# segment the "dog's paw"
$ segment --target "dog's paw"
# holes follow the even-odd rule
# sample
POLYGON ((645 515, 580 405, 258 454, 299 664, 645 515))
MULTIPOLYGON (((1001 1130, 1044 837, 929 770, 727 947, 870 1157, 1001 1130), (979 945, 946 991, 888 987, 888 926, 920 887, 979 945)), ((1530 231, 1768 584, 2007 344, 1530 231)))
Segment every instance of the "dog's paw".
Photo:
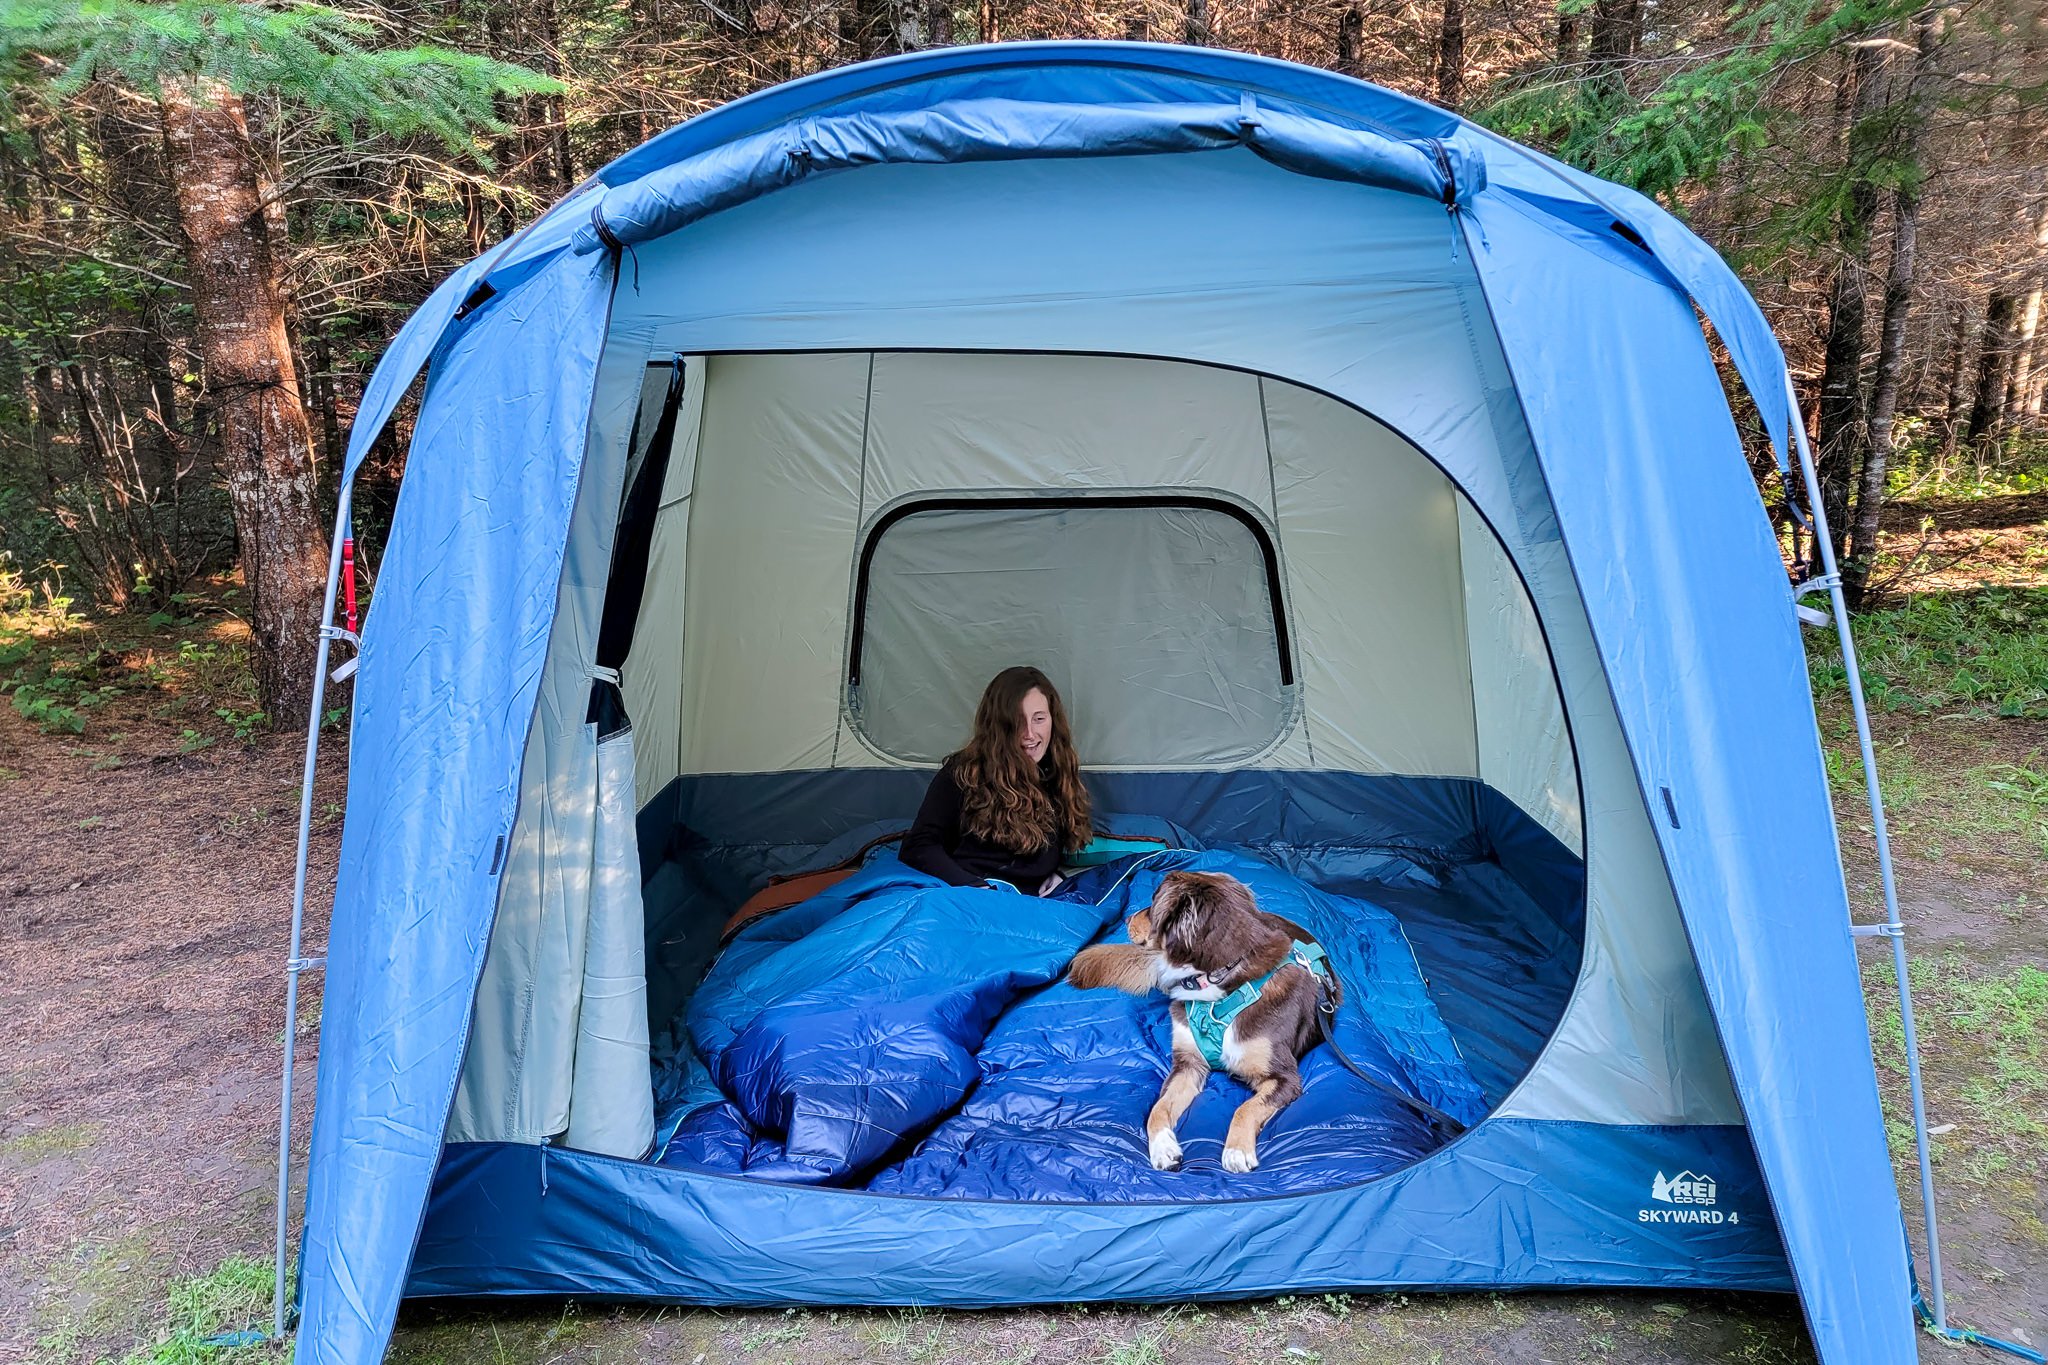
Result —
POLYGON ((1174 1171, 1179 1169, 1182 1163, 1182 1149, 1175 1135, 1169 1131, 1160 1131, 1150 1138, 1149 1153, 1151 1165, 1158 1171, 1174 1171))
POLYGON ((1253 1150, 1226 1146, 1222 1156, 1222 1167, 1227 1172, 1240 1174, 1250 1172, 1256 1168, 1258 1164, 1256 1156, 1253 1150))

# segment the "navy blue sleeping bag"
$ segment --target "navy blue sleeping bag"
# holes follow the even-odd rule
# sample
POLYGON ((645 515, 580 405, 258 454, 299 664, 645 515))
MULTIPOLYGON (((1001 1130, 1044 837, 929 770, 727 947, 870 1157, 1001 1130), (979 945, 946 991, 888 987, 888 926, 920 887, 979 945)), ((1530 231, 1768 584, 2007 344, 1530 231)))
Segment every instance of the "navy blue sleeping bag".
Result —
POLYGON ((1089 871, 1044 900, 985 888, 953 888, 902 866, 888 853, 821 895, 746 927, 724 951, 693 998, 677 1073, 665 1078, 668 1137, 660 1161, 765 1179, 850 1186, 909 1195, 1064 1201, 1208 1200, 1320 1189, 1366 1180, 1409 1163, 1448 1140, 1450 1125, 1481 1118, 1486 1104, 1430 999, 1398 921, 1369 901, 1325 894, 1264 862, 1224 851, 1165 850, 1089 871), (1330 1041, 1303 1059, 1304 1096, 1265 1128, 1254 1173, 1221 1172, 1222 1133, 1249 1090, 1219 1072, 1180 1127, 1186 1160, 1178 1173, 1151 1169, 1142 1125, 1170 1064, 1170 1029, 1165 998, 1079 991, 1059 980, 1072 956, 1090 942, 1122 940, 1124 919, 1149 902, 1161 878, 1176 868, 1227 873, 1247 883, 1265 908, 1307 928, 1324 946, 1346 990, 1330 1041))

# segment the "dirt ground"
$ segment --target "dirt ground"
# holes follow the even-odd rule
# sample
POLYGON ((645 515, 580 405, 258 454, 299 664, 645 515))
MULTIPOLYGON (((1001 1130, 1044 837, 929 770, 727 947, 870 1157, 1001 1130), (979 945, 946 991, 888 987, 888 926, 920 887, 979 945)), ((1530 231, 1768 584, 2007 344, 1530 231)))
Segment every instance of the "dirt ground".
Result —
MULTIPOLYGON (((146 691, 109 701, 84 735, 46 735, 0 704, 0 1361, 198 1360, 162 1349, 172 1286, 238 1257, 270 1257, 283 989, 301 742, 288 734, 243 741, 192 714, 236 717, 203 699, 183 710, 146 691)), ((471 1309, 407 1308, 392 1358, 411 1362, 678 1361, 1102 1361, 1125 1365, 1234 1361, 1795 1362, 1813 1358, 1795 1304, 1782 1297, 1663 1292, 1490 1295, 1346 1295, 1144 1310, 1086 1308, 975 1313, 679 1310, 551 1303, 471 1309)), ((1938 1150, 1951 1312, 1960 1321, 2048 1345, 2048 1083, 2042 1076, 2048 1005, 2035 984, 2048 957, 2048 817, 1989 785, 2010 768, 2044 771, 2048 722, 1974 716, 1879 719, 1901 796, 1896 831, 1938 1150)), ((1865 946, 1866 978, 1903 1196, 1919 1237, 1887 955, 1865 946)), ((319 952, 340 826, 344 755, 331 744, 315 809, 308 951, 319 952)), ((1837 794, 1861 918, 1876 904, 1867 823, 1848 781, 1837 794)), ((1845 752, 1840 706, 1822 709, 1823 735, 1845 752)), ((309 1026, 298 1053, 308 1098, 317 1046, 309 1026)), ((302 998, 302 1024, 319 1020, 318 974, 302 998)), ((1923 1360, 1958 1358, 1923 1336, 1923 1360)), ((295 1138, 302 1166, 308 1101, 295 1138)))

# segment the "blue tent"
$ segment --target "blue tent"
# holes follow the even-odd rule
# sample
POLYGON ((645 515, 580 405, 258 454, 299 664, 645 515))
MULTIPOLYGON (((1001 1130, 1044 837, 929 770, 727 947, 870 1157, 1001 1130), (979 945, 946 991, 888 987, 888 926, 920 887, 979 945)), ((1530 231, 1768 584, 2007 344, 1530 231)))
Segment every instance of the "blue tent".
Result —
POLYGON ((562 1293, 703 1303, 1002 1303, 1182 1299, 1369 1287, 1704 1286, 1796 1291, 1825 1361, 1914 1359, 1907 1265, 1794 603, 1697 312, 1709 318, 1783 463, 1798 424, 1781 352, 1753 302, 1717 255, 1657 206, 1408 98, 1317 70, 1202 48, 1062 43, 951 49, 830 71, 708 111, 616 161, 535 225, 447 280, 401 331, 365 394, 347 476, 422 368, 428 381, 356 675, 349 802, 332 923, 300 1278, 305 1359, 378 1359, 403 1296, 562 1293), (1080 1118, 1071 1076, 1118 1075, 1145 1022, 1116 1056, 1082 1055, 1054 980, 1066 954, 1143 901, 1144 878, 1179 865, 1231 867, 1314 926, 1358 988, 1296 1122, 1276 1121, 1256 1186, 1219 1177, 1191 1127, 1185 1184, 1114 1161, 1144 1111, 1080 1118), (1104 833, 1160 846, 1089 874, 998 962, 877 964, 936 905, 983 946, 1012 925, 992 893, 912 887, 880 930, 876 896, 903 892, 887 850, 994 663, 1044 662, 1073 704, 1104 833), (951 1090, 894 1149, 830 1169, 747 1100, 762 1019, 789 1019, 774 1064, 847 1065, 819 1028, 836 981, 926 982, 939 969, 1005 985, 951 1090), (730 931, 726 916, 781 877, 861 868, 837 889, 730 931), (1065 1133, 1101 1157, 1028 1161, 1065 1133))

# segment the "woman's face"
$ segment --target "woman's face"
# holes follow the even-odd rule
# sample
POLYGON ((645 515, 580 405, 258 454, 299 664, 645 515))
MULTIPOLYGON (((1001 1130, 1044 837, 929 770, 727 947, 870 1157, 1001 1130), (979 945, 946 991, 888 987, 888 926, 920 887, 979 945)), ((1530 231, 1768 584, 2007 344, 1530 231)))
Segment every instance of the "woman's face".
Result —
POLYGON ((1042 690, 1033 687, 1023 698, 1020 705, 1020 730, 1022 747, 1027 757, 1034 763, 1041 761, 1047 752, 1052 732, 1052 719, 1048 700, 1042 690))

